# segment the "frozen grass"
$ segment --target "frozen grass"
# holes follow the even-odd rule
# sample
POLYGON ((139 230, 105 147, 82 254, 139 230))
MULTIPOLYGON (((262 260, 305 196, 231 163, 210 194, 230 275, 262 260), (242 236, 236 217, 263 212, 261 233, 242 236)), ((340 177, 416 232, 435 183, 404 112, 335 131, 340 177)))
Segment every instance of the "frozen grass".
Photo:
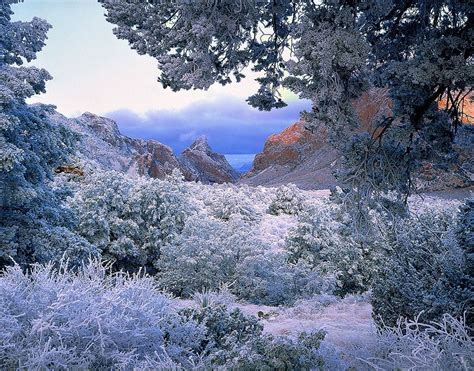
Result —
POLYGON ((373 347, 368 351, 373 355, 363 358, 361 357, 364 352, 360 351, 358 359, 358 367, 363 368, 365 364, 371 369, 382 370, 472 370, 474 366, 474 343, 471 335, 473 329, 469 328, 465 318, 455 318, 445 313, 441 321, 428 323, 419 322, 418 318, 411 320, 400 320, 397 326, 392 328, 388 327, 381 330, 373 347))
POLYGON ((240 304, 236 305, 245 313, 259 316, 259 311, 263 321, 264 331, 273 335, 297 336, 300 332, 324 329, 327 334, 325 340, 342 351, 348 351, 352 348, 374 342, 376 338, 376 328, 371 315, 371 307, 367 300, 341 300, 329 295, 322 295, 309 300, 300 300, 292 307, 287 308, 281 307, 262 306, 247 304, 240 304))
POLYGON ((371 307, 366 296, 349 296, 343 299, 330 295, 318 295, 310 299, 300 300, 290 307, 283 307, 259 305, 242 302, 237 302, 225 291, 220 294, 213 292, 199 293, 194 296, 194 300, 188 300, 174 299, 174 306, 180 308, 190 306, 201 306, 207 302, 213 302, 224 303, 231 307, 239 308, 243 313, 259 318, 264 327, 264 332, 276 336, 289 336, 295 338, 302 332, 309 332, 322 329, 326 332, 325 341, 338 350, 344 352, 351 353, 353 349, 367 346, 374 343, 377 339, 377 331, 371 315, 371 307))

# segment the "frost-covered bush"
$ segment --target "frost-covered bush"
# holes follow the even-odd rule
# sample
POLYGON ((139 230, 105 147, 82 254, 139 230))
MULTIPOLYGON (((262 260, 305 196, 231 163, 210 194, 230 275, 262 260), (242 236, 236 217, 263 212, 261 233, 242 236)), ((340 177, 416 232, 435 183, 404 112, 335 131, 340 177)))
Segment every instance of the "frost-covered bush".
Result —
POLYGON ((63 368, 105 369, 122 366, 129 369, 149 359, 168 356, 183 365, 190 364, 191 350, 195 342, 200 342, 204 335, 202 328, 192 321, 183 321, 173 309, 168 298, 157 291, 152 278, 120 273, 111 275, 107 273, 106 268, 98 263, 91 263, 75 274, 63 269, 56 270, 50 265, 34 267, 30 274, 26 274, 17 266, 8 268, 0 278, 0 368, 52 369, 63 368))
POLYGON ((324 337, 324 332, 302 335, 297 341, 263 334, 263 327, 256 318, 246 316, 238 309, 229 309, 224 305, 218 303, 190 308, 176 309, 169 297, 157 291, 154 278, 139 274, 111 273, 108 267, 96 262, 90 262, 77 271, 69 271, 64 265, 54 269, 52 264, 34 266, 28 274, 17 265, 7 268, 0 277, 0 369, 212 369, 216 368, 261 369, 309 369, 322 365, 322 359, 318 352, 319 343, 324 337))
POLYGON ((185 217, 189 209, 186 197, 185 188, 178 182, 154 179, 129 179, 125 175, 116 172, 96 173, 79 186, 76 193, 70 201, 71 206, 75 212, 79 221, 77 231, 100 250, 103 258, 117 260, 117 267, 124 267, 128 269, 138 266, 145 265, 149 267, 159 258, 161 247, 170 242, 178 235, 184 226, 185 217))
POLYGON ((238 188, 226 185, 225 188, 214 186, 216 187, 207 187, 201 190, 206 191, 205 196, 204 203, 210 210, 212 215, 217 218, 222 220, 227 221, 233 216, 236 215, 240 216, 243 220, 252 221, 256 220, 261 216, 247 195, 242 192, 240 192, 238 188))
POLYGON ((217 305, 209 305, 204 307, 188 308, 181 309, 180 314, 185 322, 196 323, 202 327, 206 333, 198 347, 198 353, 210 356, 216 349, 220 350, 212 361, 217 361, 223 364, 227 361, 228 353, 236 347, 240 347, 254 338, 262 334, 263 327, 259 322, 256 317, 245 316, 239 309, 229 309, 224 305, 219 304, 217 305))
POLYGON ((255 228, 238 217, 232 218, 227 222, 198 214, 194 216, 189 217, 180 236, 172 243, 162 247, 160 259, 155 264, 159 272, 157 277, 160 286, 179 296, 188 297, 195 292, 206 290, 217 290, 224 283, 232 283, 235 278, 237 266, 248 256, 259 254, 263 247, 256 235, 255 228))
POLYGON ((205 355, 212 364, 231 369, 254 370, 272 370, 311 369, 322 368, 324 361, 318 351, 321 342, 326 334, 321 331, 308 334, 302 332, 296 340, 288 338, 277 338, 270 335, 263 335, 263 326, 253 317, 247 317, 238 309, 229 310, 224 305, 217 305, 197 309, 193 308, 183 309, 180 314, 192 321, 204 326, 206 334, 198 353, 205 355))
POLYGON ((464 318, 455 318, 445 313, 438 322, 425 323, 419 322, 418 317, 414 320, 400 320, 395 327, 383 327, 379 333, 372 357, 365 358, 358 368, 366 368, 363 366, 370 365, 375 369, 392 370, 403 370, 407 369, 418 370, 469 370, 474 368, 474 342, 467 324, 464 318))
POLYGON ((287 184, 289 185, 284 185, 277 188, 275 197, 269 206, 268 213, 274 215, 287 214, 292 215, 296 215, 300 213, 303 209, 303 200, 300 195, 301 191, 293 184, 287 184))
POLYGON ((324 370, 325 360, 322 354, 319 350, 322 341, 325 335, 324 331, 318 331, 311 333, 301 332, 296 339, 286 337, 276 338, 270 335, 257 338, 253 342, 249 348, 245 349, 245 354, 241 351, 226 364, 235 369, 252 370, 324 370))
POLYGON ((290 262, 305 261, 321 274, 334 275, 336 279, 336 293, 342 296, 352 293, 360 293, 368 290, 377 264, 377 252, 375 238, 370 239, 366 236, 361 237, 353 233, 349 216, 341 211, 338 206, 329 204, 309 209, 300 215, 299 222, 296 228, 290 230, 286 244, 290 262))
POLYGON ((423 311, 421 318, 424 322, 439 319, 446 313, 460 317, 472 304, 472 273, 468 272, 466 251, 461 248, 456 238, 457 222, 456 211, 446 205, 441 209, 430 207, 419 210, 408 218, 398 218, 386 223, 383 241, 383 256, 373 287, 372 300, 374 319, 379 322, 393 327, 400 316, 407 318, 413 318, 423 311))
POLYGON ((234 291, 239 297, 257 304, 274 305, 286 305, 294 303, 295 300, 307 297, 317 294, 329 292, 333 291, 333 281, 328 277, 321 277, 319 273, 315 271, 305 262, 289 263, 285 252, 278 251, 276 252, 269 251, 261 254, 249 256, 240 263, 237 269, 236 280, 234 286, 234 291))
POLYGON ((180 236, 173 243, 162 246, 160 258, 155 265, 157 269, 157 279, 160 287, 181 297, 191 297, 194 293, 220 290, 223 285, 227 285, 228 289, 239 298, 256 303, 272 305, 289 304, 300 298, 332 290, 331 279, 327 277, 321 277, 307 262, 289 263, 285 251, 273 251, 259 239, 257 228, 252 224, 237 217, 232 217, 227 221, 207 217, 201 214, 197 214, 188 218, 180 236))

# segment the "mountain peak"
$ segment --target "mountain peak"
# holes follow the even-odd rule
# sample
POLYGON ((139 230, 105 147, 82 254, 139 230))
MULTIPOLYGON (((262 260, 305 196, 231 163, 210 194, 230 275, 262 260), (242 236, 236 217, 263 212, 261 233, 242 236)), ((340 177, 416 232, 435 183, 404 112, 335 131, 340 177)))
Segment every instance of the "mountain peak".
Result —
POLYGON ((205 135, 201 135, 190 145, 189 149, 193 150, 197 150, 205 152, 212 152, 212 150, 208 142, 208 140, 206 136, 205 135))
POLYGON ((181 164, 182 169, 184 169, 184 175, 186 179, 193 179, 201 181, 205 183, 233 183, 238 179, 239 175, 230 165, 222 154, 214 153, 208 142, 207 137, 203 135, 199 137, 186 149, 182 153, 178 158, 178 160, 181 164))

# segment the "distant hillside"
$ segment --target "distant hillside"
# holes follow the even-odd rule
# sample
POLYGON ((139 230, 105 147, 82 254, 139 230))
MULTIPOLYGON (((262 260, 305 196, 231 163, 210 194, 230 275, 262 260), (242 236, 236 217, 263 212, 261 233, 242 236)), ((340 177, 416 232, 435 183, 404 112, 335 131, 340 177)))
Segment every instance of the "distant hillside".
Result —
POLYGON ((205 138, 200 138, 188 148, 180 156, 175 156, 171 148, 155 140, 133 139, 121 134, 115 121, 90 113, 85 113, 79 117, 70 119, 54 111, 49 117, 57 124, 65 126, 78 134, 80 138, 75 164, 65 164, 65 166, 73 166, 81 168, 86 171, 96 168, 108 170, 114 170, 126 173, 132 176, 147 176, 155 178, 163 178, 167 175, 171 174, 174 169, 179 169, 188 181, 200 181, 204 183, 218 183, 235 182, 238 178, 238 173, 229 165, 224 156, 213 152, 205 138))

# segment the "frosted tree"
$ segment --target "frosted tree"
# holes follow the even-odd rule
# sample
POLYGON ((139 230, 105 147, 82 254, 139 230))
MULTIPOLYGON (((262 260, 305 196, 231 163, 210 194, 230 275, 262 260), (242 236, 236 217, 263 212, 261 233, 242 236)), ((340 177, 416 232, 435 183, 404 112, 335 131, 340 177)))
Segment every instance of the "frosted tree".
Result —
POLYGON ((70 221, 67 211, 61 207, 60 200, 47 184, 51 178, 53 169, 65 161, 75 138, 66 129, 54 126, 46 117, 46 112, 51 107, 41 106, 28 106, 25 102, 26 98, 45 91, 45 81, 52 78, 46 70, 33 67, 25 67, 22 63, 32 61, 45 44, 46 34, 50 26, 46 21, 35 17, 29 22, 11 22, 11 4, 18 1, 9 0, 0 2, 0 209, 0 266, 11 262, 10 257, 23 264, 38 261, 46 261, 60 257, 65 254, 74 259, 89 255, 92 249, 86 241, 76 236, 67 228, 70 221))
MULTIPOLYGON (((373 201, 390 203, 413 190, 412 176, 418 169, 421 160, 436 158, 451 160, 455 157, 450 145, 462 113, 460 107, 472 89, 474 74, 472 66, 474 9, 473 3, 456 0, 423 1, 409 0, 372 0, 358 1, 336 0, 311 1, 279 0, 205 0, 160 2, 152 1, 99 0, 105 8, 108 21, 116 25, 114 32, 118 38, 127 40, 135 51, 156 58, 160 71, 158 81, 176 91, 183 89, 206 89, 216 82, 223 85, 244 78, 243 69, 249 66, 258 73, 259 90, 247 100, 253 106, 267 110, 285 105, 280 95, 282 87, 287 87, 301 97, 314 101, 312 111, 302 113, 308 129, 312 130, 320 125, 328 126, 332 144, 345 154, 345 171, 339 175, 346 191, 345 200, 365 211, 373 201), (367 134, 354 136, 360 123, 351 103, 353 99, 373 86, 387 88, 393 103, 393 114, 382 118, 367 134), (438 109, 438 102, 444 96, 450 104, 438 109)), ((368 213, 362 212, 354 221, 363 222, 368 213)))

